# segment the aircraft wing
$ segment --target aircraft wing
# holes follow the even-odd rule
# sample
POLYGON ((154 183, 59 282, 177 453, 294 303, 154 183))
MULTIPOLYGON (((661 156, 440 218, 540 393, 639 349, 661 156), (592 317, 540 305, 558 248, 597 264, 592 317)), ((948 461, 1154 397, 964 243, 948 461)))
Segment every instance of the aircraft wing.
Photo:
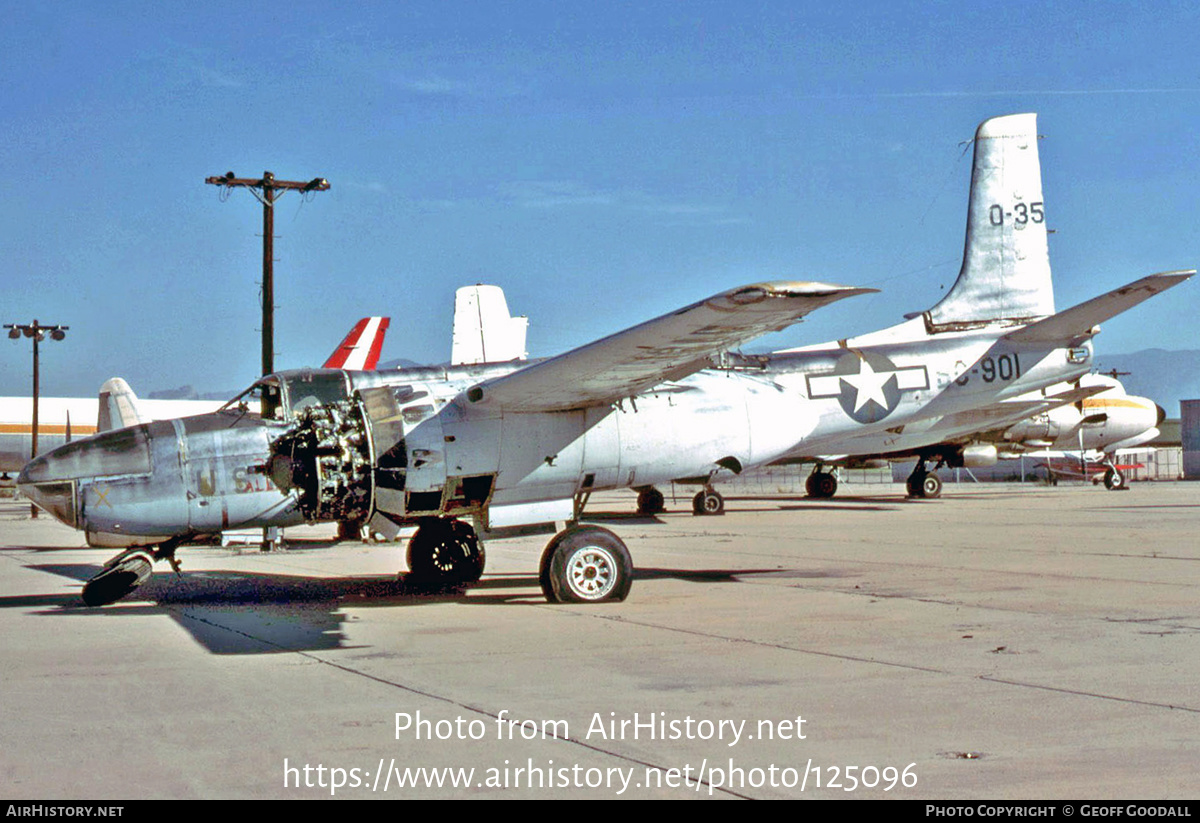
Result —
POLYGON ((1154 274, 1058 313, 1025 326, 1006 335, 1006 339, 1018 343, 1059 343, 1073 339, 1090 336, 1094 326, 1195 275, 1195 269, 1154 274))
POLYGON ((843 298, 877 290, 810 282, 777 281, 750 285, 727 291, 668 314, 504 376, 471 388, 466 394, 470 403, 516 412, 560 411, 610 403, 635 395, 659 383, 679 379, 709 365, 709 357, 761 335, 787 327, 811 311, 843 298))
POLYGON ((957 430, 969 425, 974 426, 976 434, 986 440, 991 432, 999 433, 1008 427, 1025 419, 1062 406, 1078 402, 1107 390, 1107 385, 1075 387, 1043 397, 1024 395, 997 403, 988 407, 960 412, 945 416, 935 428, 951 428, 957 430))

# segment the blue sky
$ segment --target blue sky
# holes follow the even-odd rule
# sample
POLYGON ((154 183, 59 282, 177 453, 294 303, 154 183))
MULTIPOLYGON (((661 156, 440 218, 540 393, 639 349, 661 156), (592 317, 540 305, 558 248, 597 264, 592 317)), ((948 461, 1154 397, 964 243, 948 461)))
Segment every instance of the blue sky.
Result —
MULTIPOLYGON (((246 386, 259 372, 261 208, 247 190, 225 200, 203 178, 232 170, 242 177, 328 178, 332 190, 307 198, 285 195, 276 211, 277 368, 318 365, 357 317, 378 312, 393 317, 384 357, 441 363, 449 357, 453 289, 475 281, 502 285, 515 312, 530 315, 530 353, 551 355, 739 284, 768 279, 807 279, 879 287, 883 293, 843 302, 764 342, 773 347, 813 343, 879 328, 934 303, 958 273, 971 160, 963 148, 978 122, 993 115, 1036 110, 1058 306, 1065 307, 1155 271, 1196 267, 1200 106, 1199 7, 1192 3, 706 2, 240 3, 5 3, 4 108, 0 116, 0 274, 4 323, 39 320, 71 325, 67 340, 43 348, 43 392, 90 395, 107 376, 122 375, 141 393, 190 383, 206 392, 246 386)), ((1200 283, 1190 283, 1105 325, 1098 351, 1196 348, 1200 283)), ((29 344, 1 338, 0 395, 29 392, 29 344)))

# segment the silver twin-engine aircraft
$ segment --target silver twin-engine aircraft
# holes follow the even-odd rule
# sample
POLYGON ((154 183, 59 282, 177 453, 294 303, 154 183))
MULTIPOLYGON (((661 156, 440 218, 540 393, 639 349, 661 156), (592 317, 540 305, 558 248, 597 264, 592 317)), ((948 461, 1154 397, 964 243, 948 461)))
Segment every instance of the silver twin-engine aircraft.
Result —
MULTIPOLYGON (((1081 376, 1089 370, 1094 325, 1185 279, 1190 273, 1157 274, 1055 315, 1050 286, 1034 114, 989 119, 978 129, 964 266, 953 289, 936 307, 898 327, 815 350, 770 356, 750 367, 711 368, 712 359, 731 347, 795 322, 812 310, 868 289, 814 283, 768 282, 734 289, 546 361, 383 371, 303 370, 268 375, 217 413, 135 426, 71 443, 31 461, 17 481, 24 494, 69 526, 144 542, 117 556, 83 587, 84 601, 94 606, 119 598, 148 578, 154 560, 174 561, 175 549, 191 536, 237 527, 280 526, 319 521, 362 522, 377 516, 418 528, 408 545, 409 577, 438 586, 478 581, 486 562, 478 532, 535 523, 568 522, 548 543, 540 563, 541 588, 550 601, 594 602, 623 599, 631 587, 632 565, 626 545, 611 531, 577 522, 592 491, 698 479, 703 483, 793 454, 845 453, 844 443, 932 418, 950 419, 1081 376)), ((721 499, 707 486, 700 503, 721 499)))

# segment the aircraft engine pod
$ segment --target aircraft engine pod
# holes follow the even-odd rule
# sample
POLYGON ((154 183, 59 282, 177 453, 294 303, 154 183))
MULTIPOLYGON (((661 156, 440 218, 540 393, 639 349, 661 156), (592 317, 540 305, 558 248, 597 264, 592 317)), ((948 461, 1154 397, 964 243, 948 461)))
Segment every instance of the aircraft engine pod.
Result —
POLYGON ((996 464, 999 458, 996 446, 988 444, 971 444, 962 448, 962 466, 966 468, 985 468, 996 464))

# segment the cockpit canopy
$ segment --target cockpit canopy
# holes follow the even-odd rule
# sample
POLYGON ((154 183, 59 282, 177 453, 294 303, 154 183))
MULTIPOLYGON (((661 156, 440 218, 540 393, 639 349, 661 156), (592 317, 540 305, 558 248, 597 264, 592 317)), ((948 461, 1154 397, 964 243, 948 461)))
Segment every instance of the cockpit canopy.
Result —
POLYGON ((221 411, 236 409, 253 413, 257 412, 263 419, 282 421, 290 420, 307 407, 344 401, 349 398, 349 387, 346 371, 330 369, 306 369, 274 373, 262 377, 249 388, 223 406, 221 411))

